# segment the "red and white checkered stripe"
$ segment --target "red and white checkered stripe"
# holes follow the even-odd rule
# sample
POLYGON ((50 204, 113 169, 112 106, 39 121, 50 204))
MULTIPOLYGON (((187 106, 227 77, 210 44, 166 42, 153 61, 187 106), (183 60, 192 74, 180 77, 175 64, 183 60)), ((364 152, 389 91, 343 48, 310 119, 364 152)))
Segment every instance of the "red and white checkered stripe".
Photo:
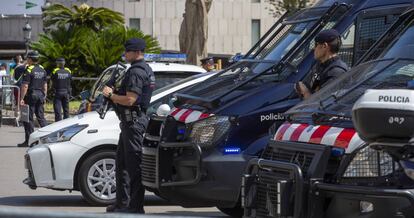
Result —
POLYGON ((170 111, 170 116, 172 116, 178 121, 186 123, 189 123, 212 116, 214 114, 202 113, 202 112, 190 109, 187 109, 173 108, 171 112, 170 111))
POLYGON ((299 124, 283 123, 279 128, 274 136, 274 140, 279 141, 291 141, 325 145, 344 148, 346 153, 350 153, 364 144, 365 142, 361 140, 357 133, 354 129, 334 127, 325 125, 319 125, 315 126, 307 124, 299 124))

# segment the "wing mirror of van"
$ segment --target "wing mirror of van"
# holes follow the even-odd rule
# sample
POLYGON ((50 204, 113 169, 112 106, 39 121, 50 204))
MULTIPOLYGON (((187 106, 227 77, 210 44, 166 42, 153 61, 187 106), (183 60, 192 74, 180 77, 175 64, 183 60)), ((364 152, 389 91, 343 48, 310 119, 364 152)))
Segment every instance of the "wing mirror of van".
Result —
POLYGON ((169 105, 167 104, 163 104, 159 106, 156 112, 157 115, 160 116, 164 117, 168 115, 171 109, 169 105))

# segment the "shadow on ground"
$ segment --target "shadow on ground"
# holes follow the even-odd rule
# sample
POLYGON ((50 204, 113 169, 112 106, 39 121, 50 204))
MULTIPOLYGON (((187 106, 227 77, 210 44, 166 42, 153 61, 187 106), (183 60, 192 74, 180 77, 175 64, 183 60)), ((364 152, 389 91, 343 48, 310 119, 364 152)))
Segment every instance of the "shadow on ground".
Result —
MULTIPOLYGON (((100 207, 88 204, 81 196, 50 195, 39 195, 37 196, 18 196, 0 197, 0 206, 21 206, 42 207, 100 207)), ((152 195, 146 195, 145 198, 145 206, 168 206, 172 204, 156 196, 152 195)))

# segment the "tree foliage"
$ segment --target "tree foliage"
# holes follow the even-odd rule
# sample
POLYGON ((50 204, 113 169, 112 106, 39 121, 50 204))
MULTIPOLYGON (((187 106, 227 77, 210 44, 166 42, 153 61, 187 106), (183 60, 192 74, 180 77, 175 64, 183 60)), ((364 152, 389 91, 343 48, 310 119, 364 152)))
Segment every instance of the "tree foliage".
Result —
POLYGON ((79 6, 75 5, 71 9, 64 6, 60 4, 54 4, 44 11, 43 15, 44 17, 44 27, 49 28, 55 26, 67 26, 70 28, 86 27, 95 31, 99 31, 108 26, 115 25, 124 25, 124 18, 122 14, 103 7, 97 8, 91 7, 86 4, 83 4, 79 6))
MULTIPOLYGON (((32 49, 39 51, 41 56, 40 61, 49 73, 55 66, 55 58, 62 57, 66 59, 66 66, 70 68, 75 76, 84 77, 97 77, 107 67, 120 61, 124 50, 123 46, 127 39, 134 37, 145 39, 147 46, 146 52, 151 53, 160 53, 160 47, 158 41, 154 38, 138 30, 126 28, 123 24, 123 15, 105 8, 94 8, 83 5, 79 7, 73 6, 72 10, 62 5, 54 5, 45 10, 45 26, 49 27, 49 31, 40 35, 39 40, 31 45, 32 49)), ((75 91, 89 88, 85 87, 86 83, 76 84, 75 91)))
POLYGON ((299 9, 302 9, 306 7, 309 0, 266 0, 267 3, 270 4, 270 7, 267 7, 267 8, 274 17, 278 17, 282 14, 287 11, 289 12, 293 12, 299 9))

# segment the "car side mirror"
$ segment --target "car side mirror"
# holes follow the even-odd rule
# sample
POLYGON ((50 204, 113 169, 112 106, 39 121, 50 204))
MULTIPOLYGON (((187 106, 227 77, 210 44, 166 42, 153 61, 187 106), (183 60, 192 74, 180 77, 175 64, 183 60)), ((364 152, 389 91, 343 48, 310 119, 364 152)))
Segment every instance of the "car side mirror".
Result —
POLYGON ((169 105, 167 104, 163 104, 159 106, 156 112, 157 115, 162 117, 166 117, 169 113, 171 109, 169 105))

